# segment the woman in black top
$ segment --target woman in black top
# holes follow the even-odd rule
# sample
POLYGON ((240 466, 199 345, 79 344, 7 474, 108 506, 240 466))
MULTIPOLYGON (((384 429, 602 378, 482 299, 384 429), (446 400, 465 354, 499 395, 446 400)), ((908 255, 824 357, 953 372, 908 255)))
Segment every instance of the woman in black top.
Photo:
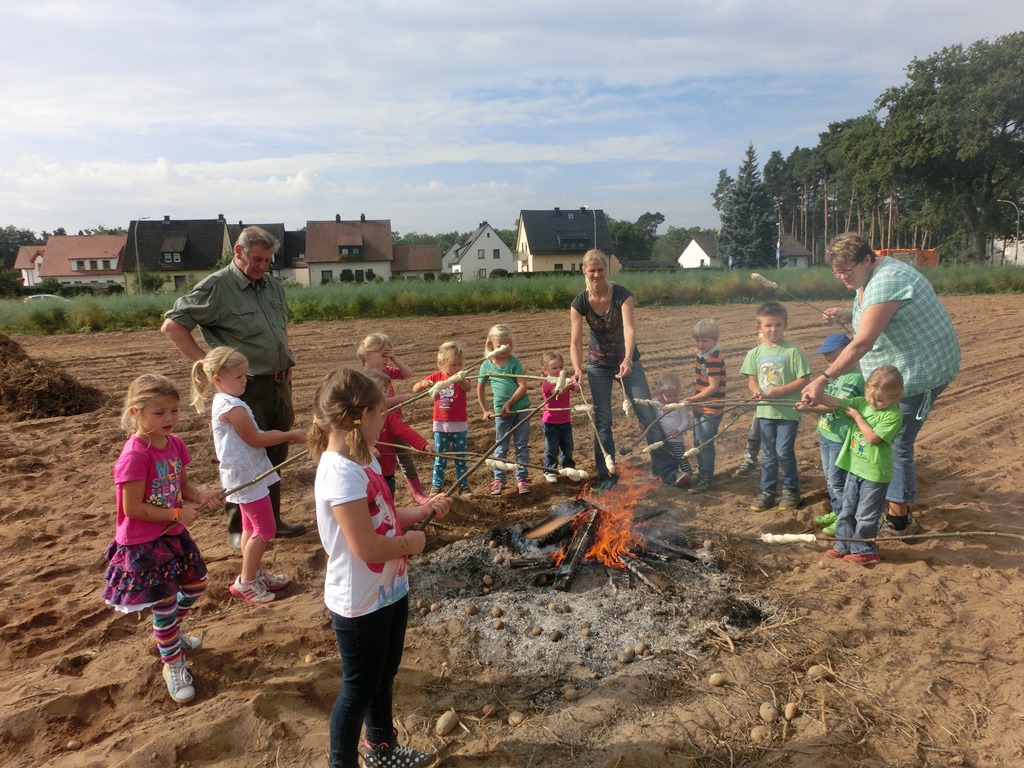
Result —
MULTIPOLYGON (((612 392, 615 387, 615 379, 621 379, 630 398, 651 399, 650 391, 635 341, 634 300, 627 288, 607 280, 608 258, 601 250, 592 249, 584 255, 582 266, 587 288, 574 298, 570 311, 571 332, 570 349, 574 383, 579 384, 582 378, 582 355, 583 321, 590 329, 586 372, 593 403, 596 432, 594 446, 599 488, 606 489, 614 486, 618 477, 608 471, 601 446, 614 458, 615 450, 612 432, 612 392)), ((651 451, 652 470, 664 483, 684 487, 689 483, 689 475, 678 472, 676 462, 666 446, 651 451)), ((656 409, 636 404, 635 411, 643 430, 657 417, 656 409)), ((648 443, 664 441, 666 436, 657 423, 647 434, 648 443)))

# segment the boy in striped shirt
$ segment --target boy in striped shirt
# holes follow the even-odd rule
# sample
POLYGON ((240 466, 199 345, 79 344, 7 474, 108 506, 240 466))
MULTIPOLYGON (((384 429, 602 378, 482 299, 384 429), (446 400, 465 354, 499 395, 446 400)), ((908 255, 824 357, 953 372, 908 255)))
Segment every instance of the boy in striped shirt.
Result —
POLYGON ((695 362, 695 394, 687 399, 693 412, 695 446, 701 446, 697 456, 699 479, 688 489, 692 494, 712 490, 716 454, 714 438, 717 434, 723 413, 722 403, 726 395, 726 368, 724 358, 718 347, 719 329, 715 319, 702 319, 694 326, 693 335, 697 351, 695 362))

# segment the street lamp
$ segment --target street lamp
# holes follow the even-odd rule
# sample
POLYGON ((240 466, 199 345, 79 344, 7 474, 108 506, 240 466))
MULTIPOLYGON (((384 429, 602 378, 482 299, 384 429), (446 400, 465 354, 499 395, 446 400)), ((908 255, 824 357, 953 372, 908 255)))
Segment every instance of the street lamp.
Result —
POLYGON ((587 205, 583 206, 592 213, 593 223, 593 248, 597 250, 597 227, 596 210, 591 207, 587 205))
POLYGON ((144 220, 148 220, 150 216, 144 216, 136 220, 134 231, 134 247, 136 259, 138 290, 140 294, 144 293, 141 264, 138 247, 138 235, 139 223, 144 220))
POLYGON ((1016 227, 1015 250, 1015 256, 1014 260, 1015 266, 1018 262, 1020 230, 1020 211, 1018 206, 1015 202, 1008 200, 1000 199, 996 201, 1012 205, 1016 212, 1016 227))

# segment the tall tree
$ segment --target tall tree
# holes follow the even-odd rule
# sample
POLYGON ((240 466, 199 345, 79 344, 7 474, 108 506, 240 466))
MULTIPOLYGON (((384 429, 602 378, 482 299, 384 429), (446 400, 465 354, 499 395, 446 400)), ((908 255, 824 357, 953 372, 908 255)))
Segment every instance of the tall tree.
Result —
POLYGON ((41 239, 31 230, 18 228, 13 225, 9 225, 0 229, 0 265, 9 268, 13 267, 19 248, 24 245, 38 245, 46 241, 41 239))
POLYGON ((882 94, 875 105, 883 117, 889 156, 903 182, 921 182, 933 197, 945 199, 957 211, 965 227, 971 255, 974 260, 983 260, 988 232, 998 215, 995 211, 998 198, 1019 199, 1024 187, 1024 32, 1016 32, 995 39, 978 41, 966 48, 955 44, 923 60, 914 59, 907 69, 907 82, 882 94))
MULTIPOLYGON (((768 266, 775 263, 776 222, 774 201, 770 192, 762 180, 754 147, 750 144, 735 181, 722 197, 720 212, 722 227, 718 245, 718 258, 736 268, 768 266)), ((720 179, 726 177, 723 170, 720 179)))
POLYGON ((610 217, 606 217, 616 256, 622 261, 633 261, 650 260, 657 237, 656 233, 659 226, 664 223, 665 217, 659 212, 654 213, 646 212, 633 223, 616 220, 610 217))

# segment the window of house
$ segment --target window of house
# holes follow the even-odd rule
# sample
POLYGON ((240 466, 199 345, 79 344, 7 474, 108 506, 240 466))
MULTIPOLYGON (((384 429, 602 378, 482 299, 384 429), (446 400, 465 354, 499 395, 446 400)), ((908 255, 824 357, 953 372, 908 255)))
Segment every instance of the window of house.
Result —
POLYGON ((563 264, 561 263, 555 263, 553 267, 554 271, 563 271, 563 264))
POLYGON ((358 269, 354 271, 355 278, 355 282, 360 283, 365 282, 365 274, 364 270, 358 269))
POLYGON ((89 270, 94 271, 98 269, 98 262, 95 260, 90 260, 89 263, 89 270))
POLYGON ((493 250, 493 258, 496 259, 500 259, 501 253, 500 254, 500 249, 496 248, 494 249, 493 250))
POLYGON ((478 275, 476 275, 480 278, 485 278, 487 277, 486 268, 482 268, 478 270, 478 275))
POLYGON ((75 262, 77 267, 76 271, 84 271, 85 269, 85 264, 84 260, 79 260, 75 262))
POLYGON ((483 249, 478 249, 478 259, 484 259, 485 257, 485 250, 483 249))
POLYGON ((168 264, 172 263, 173 259, 173 255, 170 253, 165 253, 164 255, 163 253, 164 259, 164 263, 168 264))
POLYGON ((333 281, 333 272, 330 270, 321 270, 321 284, 325 284, 329 283, 333 281))
POLYGON ((102 267, 103 270, 107 270, 111 269, 110 263, 110 259, 105 259, 101 261, 102 267))
POLYGON ((173 262, 176 263, 181 263, 181 254, 179 253, 174 253, 173 256, 173 262))

